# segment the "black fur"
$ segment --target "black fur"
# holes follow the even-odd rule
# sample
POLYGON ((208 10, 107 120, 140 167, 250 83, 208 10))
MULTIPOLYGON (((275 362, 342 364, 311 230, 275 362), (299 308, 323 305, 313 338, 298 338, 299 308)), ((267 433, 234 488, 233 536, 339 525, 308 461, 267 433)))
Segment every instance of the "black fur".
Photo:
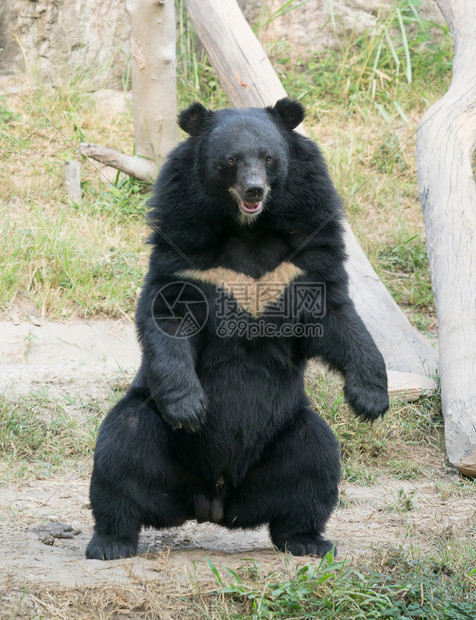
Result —
POLYGON ((201 104, 197 102, 190 106, 187 110, 182 111, 179 116, 178 123, 183 130, 193 136, 199 135, 203 130, 205 126, 207 118, 211 116, 212 112, 209 111, 201 104))
POLYGON ((341 218, 341 201, 329 177, 324 160, 314 143, 291 130, 304 118, 301 104, 282 99, 274 108, 208 111, 196 104, 180 114, 180 126, 193 136, 175 148, 162 168, 151 203, 151 216, 157 229, 151 236, 153 251, 135 319, 143 353, 141 368, 130 389, 102 423, 97 443, 91 485, 91 502, 96 525, 86 553, 88 558, 111 559, 136 554, 140 526, 171 527, 192 519, 215 521, 229 528, 252 527, 267 522, 275 546, 295 554, 325 554, 333 545, 322 537, 325 525, 336 503, 340 471, 339 444, 326 423, 311 410, 304 389, 303 372, 308 359, 318 356, 345 376, 345 395, 358 417, 372 421, 388 409, 385 362, 349 299, 341 218), (224 274, 253 285, 265 282, 276 269, 283 275, 281 301, 293 302, 294 285, 325 284, 324 315, 316 318, 312 308, 302 307, 297 312, 253 314, 226 280, 221 288, 212 278, 224 274), (218 313, 224 298, 247 330, 261 322, 279 329, 283 324, 320 326, 323 334, 315 337, 219 334, 225 323, 218 313), (174 325, 165 317, 177 299, 185 292, 201 328, 188 337, 174 338, 174 325), (251 189, 262 197, 250 202, 251 189))

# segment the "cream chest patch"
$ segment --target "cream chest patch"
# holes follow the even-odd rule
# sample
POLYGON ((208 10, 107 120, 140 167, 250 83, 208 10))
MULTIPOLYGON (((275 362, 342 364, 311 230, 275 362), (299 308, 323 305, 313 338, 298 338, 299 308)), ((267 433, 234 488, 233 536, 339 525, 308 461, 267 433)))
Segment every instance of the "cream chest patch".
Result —
POLYGON ((196 281, 213 284, 232 296, 241 309, 256 317, 263 313, 266 307, 276 303, 291 282, 304 273, 299 267, 289 262, 283 262, 275 269, 266 273, 260 278, 253 278, 242 273, 222 267, 204 270, 189 269, 178 272, 177 276, 189 278, 196 281))

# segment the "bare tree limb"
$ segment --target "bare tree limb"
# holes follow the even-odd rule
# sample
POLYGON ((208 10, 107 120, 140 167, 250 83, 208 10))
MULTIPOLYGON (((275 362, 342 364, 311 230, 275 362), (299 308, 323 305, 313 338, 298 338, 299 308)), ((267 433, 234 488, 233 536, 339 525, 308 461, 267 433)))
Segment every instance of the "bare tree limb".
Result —
POLYGON ((145 183, 153 183, 157 174, 157 170, 155 162, 138 156, 128 156, 103 146, 95 144, 85 143, 80 143, 79 148, 80 152, 85 156, 89 157, 103 164, 110 166, 135 178, 145 183))

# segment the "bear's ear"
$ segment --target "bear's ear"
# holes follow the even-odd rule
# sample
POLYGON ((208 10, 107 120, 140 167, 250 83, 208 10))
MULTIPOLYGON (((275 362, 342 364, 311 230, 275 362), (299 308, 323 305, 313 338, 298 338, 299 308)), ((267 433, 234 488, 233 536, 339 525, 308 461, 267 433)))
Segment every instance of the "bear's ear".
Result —
POLYGON ((305 114, 304 107, 298 101, 287 98, 284 98, 277 101, 274 108, 268 108, 273 114, 277 115, 285 127, 291 130, 298 126, 304 119, 305 114))
POLYGON ((204 129, 207 120, 213 113, 205 108, 202 104, 196 102, 188 108, 180 113, 178 121, 179 126, 186 132, 192 136, 198 136, 204 129))

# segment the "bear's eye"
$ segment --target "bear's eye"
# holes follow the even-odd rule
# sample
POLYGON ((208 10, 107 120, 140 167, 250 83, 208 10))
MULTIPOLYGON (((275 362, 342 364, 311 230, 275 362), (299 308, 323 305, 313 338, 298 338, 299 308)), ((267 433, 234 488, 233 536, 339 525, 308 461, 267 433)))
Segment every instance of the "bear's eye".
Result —
POLYGON ((233 166, 235 165, 236 161, 236 159, 234 157, 230 156, 227 160, 228 165, 233 166))
POLYGON ((271 163, 272 159, 273 158, 269 155, 268 154, 265 158, 265 162, 268 164, 271 163))

